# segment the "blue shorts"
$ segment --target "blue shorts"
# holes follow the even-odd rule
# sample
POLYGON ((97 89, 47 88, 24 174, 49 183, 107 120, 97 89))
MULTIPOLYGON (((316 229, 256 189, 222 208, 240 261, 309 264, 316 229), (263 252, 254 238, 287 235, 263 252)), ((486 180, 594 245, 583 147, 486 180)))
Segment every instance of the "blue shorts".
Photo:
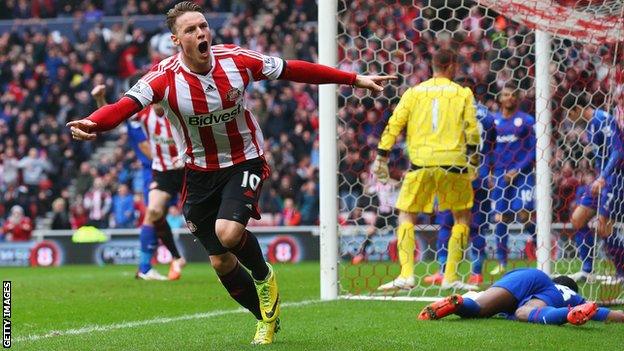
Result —
POLYGON ((538 299, 544 301, 548 306, 555 307, 565 307, 565 303, 560 292, 550 278, 543 272, 537 269, 531 268, 519 268, 511 271, 507 273, 499 280, 495 282, 492 286, 502 288, 510 292, 518 302, 516 308, 520 307, 527 303, 530 299, 538 299))
POLYGON ((528 174, 520 173, 514 178, 512 186, 508 184, 504 176, 505 170, 496 170, 494 173, 495 181, 495 185, 492 191, 492 198, 495 202, 495 209, 496 213, 500 213, 517 212, 521 210, 534 211, 534 199, 535 177, 534 173, 528 174))
POLYGON ((607 179, 605 187, 601 193, 600 204, 598 211, 598 215, 616 220, 621 220, 624 212, 624 175, 612 175, 607 179))

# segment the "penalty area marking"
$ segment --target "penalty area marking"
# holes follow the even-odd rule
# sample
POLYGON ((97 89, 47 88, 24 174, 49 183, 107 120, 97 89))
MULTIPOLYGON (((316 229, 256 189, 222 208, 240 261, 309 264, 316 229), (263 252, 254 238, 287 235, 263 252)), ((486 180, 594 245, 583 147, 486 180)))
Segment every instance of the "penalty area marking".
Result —
MULTIPOLYGON (((46 333, 13 338, 13 342, 29 342, 56 337, 65 336, 71 336, 97 332, 107 332, 115 330, 126 329, 150 325, 163 324, 182 321, 212 318, 227 315, 243 313, 249 313, 246 309, 240 308, 232 310, 220 310, 209 312, 184 315, 173 317, 160 317, 151 319, 102 325, 91 325, 75 329, 61 330, 53 330, 46 333)), ((300 307, 325 302, 320 300, 306 300, 302 301, 281 304, 281 307, 300 307)))

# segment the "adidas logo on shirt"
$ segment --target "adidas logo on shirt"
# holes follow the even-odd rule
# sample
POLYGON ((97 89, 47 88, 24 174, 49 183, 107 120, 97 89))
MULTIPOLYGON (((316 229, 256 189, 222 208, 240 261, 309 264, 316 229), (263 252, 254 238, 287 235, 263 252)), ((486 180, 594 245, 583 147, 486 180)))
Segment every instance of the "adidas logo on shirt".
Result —
POLYGON ((212 92, 216 90, 216 89, 212 84, 208 84, 207 88, 206 86, 205 92, 212 92))

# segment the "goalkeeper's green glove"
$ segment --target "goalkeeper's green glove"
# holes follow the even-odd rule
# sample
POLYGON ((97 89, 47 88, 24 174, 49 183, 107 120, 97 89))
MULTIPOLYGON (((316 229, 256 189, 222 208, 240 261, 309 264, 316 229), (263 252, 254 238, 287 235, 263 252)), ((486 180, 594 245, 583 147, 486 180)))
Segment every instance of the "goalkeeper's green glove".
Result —
POLYGON ((385 184, 389 181, 389 177, 388 158, 383 156, 377 155, 372 167, 373 172, 377 178, 380 183, 385 184))

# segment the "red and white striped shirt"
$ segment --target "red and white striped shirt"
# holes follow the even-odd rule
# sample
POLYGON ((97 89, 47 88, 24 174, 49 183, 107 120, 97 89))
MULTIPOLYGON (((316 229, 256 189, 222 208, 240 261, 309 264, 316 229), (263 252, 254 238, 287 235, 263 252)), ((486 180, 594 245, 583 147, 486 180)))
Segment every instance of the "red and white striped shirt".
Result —
POLYGON ((279 78, 284 68, 284 61, 280 58, 268 56, 233 45, 216 45, 211 47, 212 68, 207 74, 193 73, 183 62, 179 53, 162 61, 125 94, 137 100, 144 107, 152 103, 159 103, 164 109, 171 123, 183 138, 185 161, 189 167, 200 170, 211 171, 228 167, 241 162, 259 157, 263 154, 263 136, 257 120, 245 106, 244 94, 247 86, 254 81, 279 78))
POLYGON ((174 163, 174 159, 179 157, 178 148, 184 149, 183 143, 177 131, 171 127, 169 120, 164 113, 160 117, 150 105, 137 114, 134 118, 141 126, 148 140, 150 147, 150 151, 152 159, 152 169, 157 171, 164 172, 170 170, 179 169, 183 167, 182 162, 174 163))

